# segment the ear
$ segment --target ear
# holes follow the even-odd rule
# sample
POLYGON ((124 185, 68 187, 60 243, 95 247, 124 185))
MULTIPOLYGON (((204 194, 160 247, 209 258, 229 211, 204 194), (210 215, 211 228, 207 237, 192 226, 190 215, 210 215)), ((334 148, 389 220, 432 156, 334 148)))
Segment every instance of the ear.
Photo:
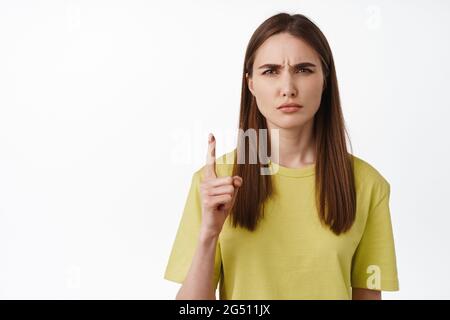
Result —
POLYGON ((252 94, 254 95, 253 86, 253 80, 249 75, 248 73, 245 74, 246 78, 248 87, 252 94))

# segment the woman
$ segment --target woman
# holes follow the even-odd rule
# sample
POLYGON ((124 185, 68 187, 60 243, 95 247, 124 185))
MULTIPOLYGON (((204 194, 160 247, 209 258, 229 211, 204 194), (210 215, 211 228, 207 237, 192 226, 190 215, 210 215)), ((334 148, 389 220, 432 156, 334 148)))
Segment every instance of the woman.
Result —
POLYGON ((264 142, 264 135, 251 140, 248 147, 240 134, 236 149, 215 160, 215 138, 209 135, 207 164, 194 173, 190 190, 165 274, 166 279, 182 283, 176 299, 215 299, 215 291, 220 280, 220 299, 381 299, 381 291, 394 291, 399 290, 394 242, 389 207, 390 185, 378 171, 366 162, 347 152, 345 129, 332 53, 325 37, 316 25, 303 15, 280 13, 268 19, 257 28, 247 47, 244 65, 239 129, 246 134, 252 130, 267 129, 269 138, 267 142, 271 155, 269 162, 261 152, 256 162, 248 161, 264 142))

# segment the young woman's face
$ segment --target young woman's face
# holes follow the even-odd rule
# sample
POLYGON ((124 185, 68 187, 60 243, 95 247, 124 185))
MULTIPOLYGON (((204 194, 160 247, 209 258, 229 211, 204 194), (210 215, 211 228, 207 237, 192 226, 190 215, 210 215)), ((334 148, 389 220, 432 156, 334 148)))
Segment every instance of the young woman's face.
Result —
POLYGON ((251 78, 247 76, 249 89, 255 97, 259 110, 267 120, 269 129, 274 128, 282 128, 286 129, 302 127, 307 122, 312 120, 320 105, 324 84, 324 80, 320 58, 316 51, 304 41, 287 33, 280 33, 267 39, 257 50, 253 66, 253 74, 251 78), (280 105, 291 102, 299 104, 302 108, 290 113, 277 109, 280 105), (273 66, 265 66, 268 64, 273 66))

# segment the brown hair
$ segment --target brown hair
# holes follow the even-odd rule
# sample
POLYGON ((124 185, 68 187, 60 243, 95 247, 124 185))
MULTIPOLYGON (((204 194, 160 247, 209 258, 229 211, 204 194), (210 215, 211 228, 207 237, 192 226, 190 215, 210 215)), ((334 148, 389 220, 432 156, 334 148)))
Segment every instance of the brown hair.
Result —
MULTIPOLYGON (((325 83, 320 106, 314 117, 313 135, 314 135, 316 157, 315 168, 315 185, 316 205, 319 210, 319 216, 322 223, 327 226, 337 235, 350 229, 355 219, 356 203, 356 197, 353 168, 353 157, 347 152, 346 139, 348 135, 345 126, 340 101, 334 62, 331 50, 325 37, 318 27, 304 15, 298 14, 290 15, 286 13, 279 13, 266 20, 256 29, 249 42, 245 56, 242 83, 239 126, 244 132, 251 128, 257 132, 261 129, 267 129, 266 119, 259 111, 254 97, 249 90, 246 76, 246 72, 251 77, 256 52, 266 39, 278 33, 286 32, 305 41, 317 52, 321 59, 325 83)), ((273 192, 272 188, 271 175, 260 175, 261 168, 266 168, 267 164, 261 163, 259 156, 256 164, 247 163, 248 156, 247 148, 241 145, 247 139, 238 139, 238 145, 237 150, 245 150, 245 163, 237 163, 235 154, 233 169, 233 175, 240 175, 243 179, 243 184, 240 188, 230 214, 233 227, 240 226, 251 231, 255 230, 259 221, 264 215, 264 202, 273 192)), ((257 137, 255 149, 259 150, 259 137, 257 137)), ((266 139, 268 144, 268 150, 270 150, 270 139, 266 139)))

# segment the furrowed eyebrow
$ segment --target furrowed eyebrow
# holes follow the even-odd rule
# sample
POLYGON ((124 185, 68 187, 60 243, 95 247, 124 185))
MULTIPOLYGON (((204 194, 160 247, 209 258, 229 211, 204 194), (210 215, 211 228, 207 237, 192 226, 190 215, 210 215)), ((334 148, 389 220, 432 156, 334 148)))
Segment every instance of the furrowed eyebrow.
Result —
MULTIPOLYGON (((298 68, 311 67, 316 67, 316 65, 312 63, 308 62, 303 62, 301 63, 295 64, 295 65, 291 67, 294 69, 298 68)), ((269 68, 274 69, 278 69, 283 68, 281 65, 269 63, 270 64, 265 64, 258 67, 258 69, 269 68)))

